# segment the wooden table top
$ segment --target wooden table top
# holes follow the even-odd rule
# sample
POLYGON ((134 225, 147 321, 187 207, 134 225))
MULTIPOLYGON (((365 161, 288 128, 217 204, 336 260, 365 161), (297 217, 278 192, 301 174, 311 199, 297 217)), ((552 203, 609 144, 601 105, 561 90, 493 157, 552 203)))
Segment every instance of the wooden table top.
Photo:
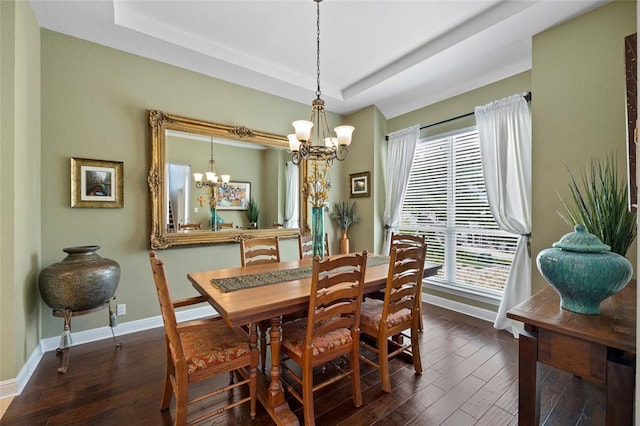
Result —
POLYGON ((631 280, 627 286, 620 292, 604 301, 600 307, 601 311, 600 315, 589 315, 572 312, 561 308, 559 295, 552 287, 548 287, 532 296, 507 312, 507 317, 516 320, 541 328, 579 338, 588 341, 605 345, 632 353, 636 353, 636 299, 637 285, 636 280, 631 280))
MULTIPOLYGON (((279 316, 301 311, 308 307, 310 293, 311 277, 229 292, 223 292, 211 283, 211 279, 217 279, 264 273, 312 265, 312 258, 305 259, 268 264, 189 273, 188 278, 196 290, 205 297, 222 317, 232 326, 246 325, 252 322, 266 320, 279 316)), ((388 264, 373 266, 367 266, 365 280, 365 294, 384 288, 386 281, 388 269, 388 264)), ((435 275, 442 265, 426 262, 424 277, 435 275)))

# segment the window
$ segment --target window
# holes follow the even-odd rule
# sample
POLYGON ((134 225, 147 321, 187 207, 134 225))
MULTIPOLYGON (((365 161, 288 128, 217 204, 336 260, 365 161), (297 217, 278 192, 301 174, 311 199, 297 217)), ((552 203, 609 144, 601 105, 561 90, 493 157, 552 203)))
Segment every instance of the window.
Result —
POLYGON ((402 209, 400 231, 424 234, 428 244, 427 260, 443 264, 443 268, 432 282, 436 285, 495 300, 500 298, 506 281, 516 248, 518 237, 499 229, 489 209, 483 178, 477 128, 463 130, 418 141, 402 209))

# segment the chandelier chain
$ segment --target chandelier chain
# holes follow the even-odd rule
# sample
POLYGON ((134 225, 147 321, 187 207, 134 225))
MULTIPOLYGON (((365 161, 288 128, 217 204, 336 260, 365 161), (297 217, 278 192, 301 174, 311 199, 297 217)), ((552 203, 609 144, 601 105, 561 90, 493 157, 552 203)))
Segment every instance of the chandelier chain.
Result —
POLYGON ((317 66, 317 88, 316 95, 319 100, 321 95, 320 84, 320 2, 316 0, 317 10, 317 66))

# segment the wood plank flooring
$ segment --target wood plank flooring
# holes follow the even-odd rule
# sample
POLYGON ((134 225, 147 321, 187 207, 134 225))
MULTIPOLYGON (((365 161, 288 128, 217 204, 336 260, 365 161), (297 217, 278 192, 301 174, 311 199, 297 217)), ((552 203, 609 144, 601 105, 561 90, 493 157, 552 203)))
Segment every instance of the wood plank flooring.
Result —
MULTIPOLYGON (((348 379, 315 394, 316 425, 449 425, 454 426, 477 425, 516 425, 518 417, 517 351, 518 343, 509 333, 494 330, 490 323, 430 305, 424 305, 424 331, 421 336, 424 374, 416 376, 411 365, 397 358, 391 362, 393 393, 386 394, 380 388, 378 371, 361 362, 364 405, 358 409, 353 406, 348 379)), ((159 410, 165 358, 163 328, 119 336, 123 348, 115 348, 111 339, 76 346, 71 349, 71 361, 67 374, 57 374, 60 358, 54 351, 46 353, 21 395, 15 397, 0 421, 2 425, 171 425, 173 409, 163 412, 159 410)), ((604 425, 604 388, 563 372, 542 366, 541 425, 604 425)), ((271 419, 259 403, 257 418, 251 423, 247 404, 202 424, 213 425, 273 425, 271 419)), ((292 397, 288 402, 302 422, 302 408, 292 397)), ((232 396, 220 395, 221 401, 242 396, 240 391, 232 396)), ((331 374, 335 371, 330 364, 323 374, 331 374)))

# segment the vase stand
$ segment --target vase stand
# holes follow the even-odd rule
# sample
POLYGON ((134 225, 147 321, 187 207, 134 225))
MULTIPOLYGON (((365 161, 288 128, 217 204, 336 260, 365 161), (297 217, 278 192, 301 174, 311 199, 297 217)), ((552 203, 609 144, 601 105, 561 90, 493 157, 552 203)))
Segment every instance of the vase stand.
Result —
MULTIPOLYGON (((62 355, 61 366, 57 369, 58 373, 65 374, 68 368, 70 359, 71 337, 71 318, 75 316, 80 316, 96 312, 104 309, 110 306, 111 299, 99 306, 91 309, 76 311, 69 309, 58 310, 54 309, 52 313, 54 317, 60 317, 64 319, 64 326, 59 347, 55 350, 57 355, 62 355)), ((113 340, 116 348, 122 347, 122 342, 118 342, 115 337, 114 328, 116 325, 111 317, 111 309, 109 309, 109 324, 113 340)))

